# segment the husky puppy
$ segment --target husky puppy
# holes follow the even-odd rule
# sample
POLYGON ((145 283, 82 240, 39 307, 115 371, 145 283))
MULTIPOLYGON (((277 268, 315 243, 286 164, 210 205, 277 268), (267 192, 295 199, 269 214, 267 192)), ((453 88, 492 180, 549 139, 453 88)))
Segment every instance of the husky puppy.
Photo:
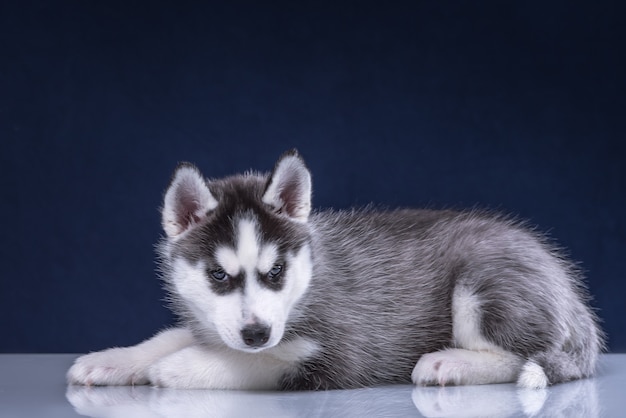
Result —
POLYGON ((95 352, 78 358, 67 374, 69 383, 87 385, 121 385, 142 384, 178 388, 318 390, 411 382, 420 385, 460 385, 514 382, 527 389, 592 376, 603 338, 577 269, 540 236, 512 220, 475 211, 394 210, 311 211, 311 175, 297 151, 286 152, 269 175, 251 173, 207 181, 195 166, 184 162, 176 170, 163 199, 162 224, 166 235, 158 247, 161 273, 170 295, 171 306, 181 317, 182 327, 169 329, 136 346, 95 352))

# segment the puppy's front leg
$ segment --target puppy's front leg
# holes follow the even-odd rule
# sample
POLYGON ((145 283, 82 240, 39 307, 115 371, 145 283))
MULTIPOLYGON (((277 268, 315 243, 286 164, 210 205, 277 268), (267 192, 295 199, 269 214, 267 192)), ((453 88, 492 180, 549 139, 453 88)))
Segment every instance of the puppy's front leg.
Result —
POLYGON ((149 383, 147 373, 149 366, 165 356, 191 345, 194 341, 192 334, 188 329, 180 328, 175 328, 166 330, 135 346, 129 347, 114 348, 81 356, 74 363, 67 373, 67 379, 70 384, 85 385, 139 385, 149 383))
POLYGON ((246 353, 226 348, 210 348, 193 345, 165 357, 150 367, 147 375, 151 384, 161 387, 188 389, 234 389, 269 390, 278 388, 280 378, 293 366, 294 362, 283 360, 265 352, 255 353, 246 353))

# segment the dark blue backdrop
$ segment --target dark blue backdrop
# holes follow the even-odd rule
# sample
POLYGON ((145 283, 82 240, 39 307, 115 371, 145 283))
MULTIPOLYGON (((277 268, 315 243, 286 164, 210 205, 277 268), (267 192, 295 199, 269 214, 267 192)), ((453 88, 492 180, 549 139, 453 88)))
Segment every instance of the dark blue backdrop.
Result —
POLYGON ((0 352, 79 352, 136 343, 172 321, 154 272, 153 245, 160 235, 158 205, 173 168, 181 160, 194 161, 211 178, 248 169, 270 170, 281 151, 297 146, 314 172, 315 207, 348 207, 373 201, 387 206, 486 207, 520 215, 548 232, 581 262, 614 351, 626 351, 625 263, 626 245, 624 112, 625 102, 624 29, 617 5, 599 2, 492 1, 340 3, 333 4, 209 2, 125 3, 80 1, 72 2, 13 2, 0 9, 1 60, 0 77, 0 216, 2 223, 0 318, 3 327, 0 352))

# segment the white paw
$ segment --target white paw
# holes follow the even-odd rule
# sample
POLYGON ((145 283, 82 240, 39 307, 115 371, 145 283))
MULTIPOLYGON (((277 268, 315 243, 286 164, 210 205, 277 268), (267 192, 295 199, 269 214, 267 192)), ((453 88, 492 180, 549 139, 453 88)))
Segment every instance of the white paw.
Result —
POLYGON ((113 348, 104 351, 92 353, 79 357, 68 371, 67 376, 68 383, 80 385, 140 385, 148 383, 145 373, 145 368, 135 359, 131 348, 113 348))
POLYGON ((412 381, 418 385, 438 385, 442 386, 468 384, 467 377, 471 364, 464 360, 461 356, 455 355, 453 350, 442 351, 426 354, 422 356, 416 365, 412 373, 412 381))
POLYGON ((542 389, 547 387, 549 383, 548 379, 542 367, 536 363, 532 361, 528 361, 523 365, 522 370, 518 378, 517 384, 520 388, 535 389, 542 389))

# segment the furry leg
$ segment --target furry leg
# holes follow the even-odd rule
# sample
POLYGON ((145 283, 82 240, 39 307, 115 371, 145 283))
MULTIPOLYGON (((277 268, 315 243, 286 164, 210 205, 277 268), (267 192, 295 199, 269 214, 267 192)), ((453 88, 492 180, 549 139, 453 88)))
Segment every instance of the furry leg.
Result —
POLYGON ((414 369, 412 375, 413 382, 420 385, 440 385, 485 384, 511 382, 515 381, 523 364, 523 360, 516 355, 492 344, 485 340, 480 331, 481 311, 480 301, 472 292, 461 286, 457 286, 454 291, 452 302, 453 337, 456 348, 426 354, 421 357, 414 369))
POLYGON ((160 332, 152 338, 132 347, 113 348, 106 350, 92 353, 79 357, 68 371, 67 376, 68 383, 80 385, 139 385, 148 383, 147 372, 149 366, 161 358, 190 345, 194 342, 193 336, 189 330, 182 328, 175 328, 160 332))
POLYGON ((502 383, 515 381, 523 364, 523 360, 514 354, 504 351, 475 351, 463 349, 449 349, 423 355, 414 368, 412 375, 413 383, 420 385, 457 385, 480 384, 502 383))
POLYGON ((150 367, 147 374, 149 380, 154 386, 181 389, 243 389, 266 390, 277 389, 280 377, 290 368, 290 363, 263 352, 257 353, 246 353, 226 348, 210 348, 194 345, 183 349, 165 357, 150 367))

